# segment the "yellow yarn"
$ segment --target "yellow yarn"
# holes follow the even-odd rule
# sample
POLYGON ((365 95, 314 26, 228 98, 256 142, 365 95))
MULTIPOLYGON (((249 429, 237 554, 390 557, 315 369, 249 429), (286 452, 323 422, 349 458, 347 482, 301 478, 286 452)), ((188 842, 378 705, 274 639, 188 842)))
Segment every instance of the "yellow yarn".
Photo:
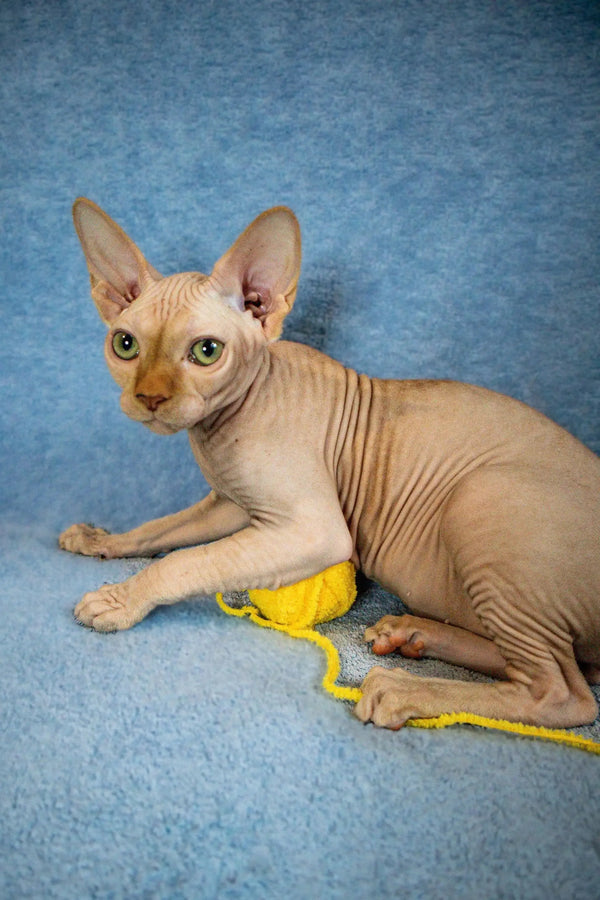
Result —
POLYGON ((467 724, 512 733, 523 736, 552 741, 600 755, 600 743, 562 729, 553 729, 540 726, 532 726, 521 723, 504 720, 493 719, 468 713, 461 712, 457 713, 444 714, 433 718, 408 719, 406 726, 425 728, 442 728, 459 724, 467 724))
MULTIPOLYGON (((322 682, 323 688, 337 698, 357 703, 363 694, 359 688, 340 686, 335 683, 340 673, 339 655, 337 649, 329 639, 315 630, 312 626, 342 616, 350 609, 356 597, 355 570, 351 563, 347 562, 332 567, 317 575, 291 586, 272 591, 266 590, 254 590, 247 592, 254 605, 237 608, 228 606, 219 592, 216 596, 217 602, 223 611, 230 615, 249 618, 256 624, 286 633, 292 637, 309 640, 324 650, 327 660, 327 670, 322 682)), ((429 718, 408 719, 407 726, 425 728, 443 728, 458 724, 468 724, 557 742, 600 755, 600 744, 565 730, 542 728, 460 712, 429 718)))
POLYGON ((273 590, 256 589, 248 591, 250 599, 266 619, 281 625, 291 626, 297 628, 306 628, 344 615, 350 608, 356 599, 355 568, 349 561, 333 566, 318 574, 292 585, 273 590))

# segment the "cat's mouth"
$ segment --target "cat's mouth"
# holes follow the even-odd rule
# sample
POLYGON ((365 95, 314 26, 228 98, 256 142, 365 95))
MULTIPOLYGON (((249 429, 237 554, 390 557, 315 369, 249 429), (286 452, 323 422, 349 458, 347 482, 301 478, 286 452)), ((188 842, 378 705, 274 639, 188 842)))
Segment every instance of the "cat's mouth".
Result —
POLYGON ((133 400, 129 393, 123 392, 121 400, 121 407, 124 413, 131 419, 143 425, 154 433, 162 435, 170 435, 189 428, 196 424, 201 417, 204 409, 198 402, 186 403, 158 404, 156 409, 146 409, 147 405, 133 400), (163 409, 166 405, 169 409, 163 409))

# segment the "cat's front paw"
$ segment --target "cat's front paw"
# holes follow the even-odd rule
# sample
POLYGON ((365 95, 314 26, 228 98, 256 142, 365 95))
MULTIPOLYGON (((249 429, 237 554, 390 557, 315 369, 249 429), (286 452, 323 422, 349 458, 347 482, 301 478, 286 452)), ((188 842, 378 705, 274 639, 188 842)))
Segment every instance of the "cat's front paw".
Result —
POLYGON ((136 596, 135 592, 128 582, 105 585, 97 591, 86 593, 80 602, 75 608, 74 615, 78 623, 88 626, 99 632, 111 632, 128 629, 142 620, 152 607, 148 603, 136 596))
POLYGON ((115 540, 116 536, 112 535, 104 529, 83 523, 72 525, 59 536, 59 545, 61 549, 74 553, 109 559, 119 556, 115 540))

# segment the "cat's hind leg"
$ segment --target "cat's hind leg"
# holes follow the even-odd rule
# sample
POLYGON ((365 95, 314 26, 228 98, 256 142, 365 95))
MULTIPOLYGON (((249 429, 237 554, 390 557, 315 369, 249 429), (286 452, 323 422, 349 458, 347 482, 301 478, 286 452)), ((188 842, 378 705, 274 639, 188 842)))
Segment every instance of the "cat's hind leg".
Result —
POLYGON ((492 635, 495 647, 505 662, 504 679, 489 684, 418 676, 401 669, 372 668, 362 685, 363 695, 354 711, 361 720, 394 729, 401 728, 409 718, 436 717, 445 713, 470 713, 479 716, 554 728, 566 728, 593 722, 598 713, 598 706, 575 658, 572 637, 565 623, 555 616, 551 619, 547 611, 556 608, 549 597, 530 595, 517 587, 526 577, 516 577, 512 561, 503 567, 498 564, 482 571, 473 591, 474 606, 485 629, 492 635))
MULTIPOLYGON (((572 727, 593 722, 599 712, 597 704, 574 656, 573 623, 586 607, 578 605, 577 592, 590 592, 589 583, 583 576, 596 548, 587 535, 591 531, 580 506, 568 507, 567 500, 532 477, 518 479, 515 485, 502 469, 473 475, 454 495, 445 510, 441 533, 454 570, 484 631, 492 637, 496 650, 505 662, 505 678, 488 684, 420 677, 399 669, 373 668, 363 683, 363 696, 355 708, 359 719, 398 729, 410 718, 435 717, 445 713, 463 712, 485 717, 556 728, 572 727), (582 533, 583 548, 566 542, 565 535, 582 533)), ((459 647, 472 651, 474 644, 462 636, 459 647)))
POLYGON ((539 659, 536 672, 529 666, 508 668, 509 680, 482 684, 436 678, 425 678, 400 669, 372 668, 362 685, 362 697, 355 708, 355 713, 360 720, 396 730, 402 727, 409 718, 429 718, 448 713, 464 712, 487 718, 500 719, 546 727, 565 728, 593 722, 598 712, 598 707, 574 661, 569 665, 556 661, 548 652, 544 659, 539 659))
POLYGON ((501 679, 506 677, 505 667, 507 663, 493 641, 461 628, 429 619, 406 614, 401 616, 385 616, 374 625, 365 630, 364 641, 373 642, 372 650, 377 655, 386 655, 397 650, 405 657, 414 659, 427 658, 435 658, 451 664, 465 667, 501 679))

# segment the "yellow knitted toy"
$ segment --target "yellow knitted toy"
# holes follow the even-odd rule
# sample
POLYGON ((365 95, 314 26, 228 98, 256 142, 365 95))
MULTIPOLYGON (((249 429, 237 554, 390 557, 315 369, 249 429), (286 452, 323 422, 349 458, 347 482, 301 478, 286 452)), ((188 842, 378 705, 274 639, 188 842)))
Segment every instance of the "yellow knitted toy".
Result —
POLYGON ((248 590, 249 598, 266 619, 278 624, 298 628, 305 628, 340 617, 348 611, 356 598, 355 569, 349 561, 331 567, 316 575, 293 585, 273 590, 248 590))

